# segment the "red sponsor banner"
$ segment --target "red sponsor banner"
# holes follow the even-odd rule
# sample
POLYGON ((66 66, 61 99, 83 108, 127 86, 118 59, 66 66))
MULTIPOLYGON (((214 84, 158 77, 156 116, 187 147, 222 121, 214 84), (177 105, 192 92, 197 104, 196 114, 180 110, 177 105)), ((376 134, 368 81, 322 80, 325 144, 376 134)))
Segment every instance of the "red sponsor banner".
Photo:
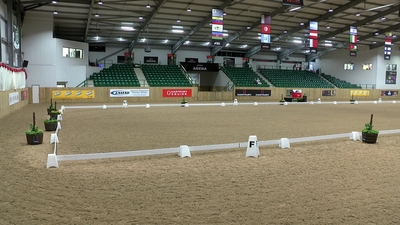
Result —
POLYGON ((184 97, 182 96, 188 97, 192 97, 192 89, 163 89, 162 92, 162 97, 184 97))
POLYGON ((271 25, 267 24, 261 24, 261 34, 270 34, 271 32, 271 25))

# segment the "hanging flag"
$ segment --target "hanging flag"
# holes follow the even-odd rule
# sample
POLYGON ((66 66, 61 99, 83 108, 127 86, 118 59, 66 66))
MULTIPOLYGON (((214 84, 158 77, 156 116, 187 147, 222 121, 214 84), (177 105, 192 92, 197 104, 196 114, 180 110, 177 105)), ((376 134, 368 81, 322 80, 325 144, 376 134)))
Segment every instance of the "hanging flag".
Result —
POLYGON ((212 9, 212 13, 211 30, 212 28, 211 33, 212 45, 215 46, 220 46, 222 45, 223 37, 223 11, 220 9, 212 9))
POLYGON ((310 21, 309 26, 309 36, 310 40, 309 47, 310 53, 317 53, 318 43, 318 22, 314 21, 310 21))
POLYGON ((349 52, 350 56, 352 56, 356 57, 357 55, 357 41, 358 43, 357 29, 356 27, 350 26, 350 30, 349 41, 350 42, 349 47, 349 52))
POLYGON ((270 50, 271 36, 271 16, 263 15, 261 15, 261 29, 260 31, 261 35, 260 39, 261 45, 261 49, 268 50, 270 50))
POLYGON ((391 58, 392 41, 392 33, 386 33, 385 41, 384 54, 384 60, 390 60, 391 58))

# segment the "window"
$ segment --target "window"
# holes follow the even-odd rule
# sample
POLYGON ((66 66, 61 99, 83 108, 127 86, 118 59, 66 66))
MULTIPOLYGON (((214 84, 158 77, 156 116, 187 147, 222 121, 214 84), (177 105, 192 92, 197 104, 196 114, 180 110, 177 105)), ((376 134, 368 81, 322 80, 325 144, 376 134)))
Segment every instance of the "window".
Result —
POLYGON ((83 51, 82 49, 72 48, 63 47, 63 57, 78 58, 83 58, 83 51))

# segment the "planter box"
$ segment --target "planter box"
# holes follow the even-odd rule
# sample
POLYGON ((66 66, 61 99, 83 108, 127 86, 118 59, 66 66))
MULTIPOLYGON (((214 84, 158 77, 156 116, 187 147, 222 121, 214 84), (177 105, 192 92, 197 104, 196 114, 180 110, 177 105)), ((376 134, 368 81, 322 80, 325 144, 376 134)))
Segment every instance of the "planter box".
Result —
POLYGON ((32 135, 30 135, 26 134, 27 144, 31 145, 35 145, 42 144, 43 142, 43 132, 42 134, 32 135))
POLYGON ((56 131, 58 123, 59 122, 55 122, 53 123, 44 123, 45 129, 47 131, 56 131))
POLYGON ((378 135, 379 134, 371 134, 362 132, 362 142, 372 144, 376 143, 378 135))

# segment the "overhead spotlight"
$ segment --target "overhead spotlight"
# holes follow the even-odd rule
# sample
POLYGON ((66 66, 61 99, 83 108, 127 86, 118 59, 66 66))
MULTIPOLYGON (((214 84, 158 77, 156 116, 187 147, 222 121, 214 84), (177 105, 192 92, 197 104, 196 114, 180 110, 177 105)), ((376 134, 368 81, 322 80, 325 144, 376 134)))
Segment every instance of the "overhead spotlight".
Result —
POLYGON ((57 4, 57 1, 52 1, 52 4, 57 4))
POLYGON ((362 14, 358 13, 357 12, 356 17, 358 17, 362 14))
POLYGON ((329 12, 333 12, 333 9, 331 8, 327 11, 329 12))
POLYGON ((376 44, 376 41, 371 42, 374 44, 376 44))
POLYGON ((119 39, 119 41, 122 41, 123 40, 121 36, 119 39))
POLYGON ((227 15, 226 12, 223 12, 223 16, 226 16, 227 15))
POLYGON ((305 24, 302 22, 299 24, 302 26, 305 24))
POLYGON ((139 20, 143 20, 143 17, 141 16, 139 16, 139 20))
POLYGON ((380 20, 386 20, 386 18, 385 17, 381 17, 380 20))
POLYGON ((330 26, 329 25, 325 28, 330 29, 330 26))
POLYGON ((247 29, 250 30, 252 28, 249 26, 247 26, 247 29))
POLYGON ((228 43, 224 46, 227 47, 231 44, 228 43))
POLYGON ((375 36, 378 36, 379 34, 379 32, 375 32, 375 36))
POLYGON ((150 8, 152 7, 148 4, 147 3, 146 8, 150 8))
POLYGON ((180 19, 177 19, 177 22, 180 23, 181 22, 180 19))
POLYGON ((186 11, 188 12, 190 12, 193 11, 189 8, 188 7, 186 11))
POLYGON ((53 13, 54 15, 58 15, 58 11, 56 9, 53 13))
POLYGON ((209 25, 211 26, 212 24, 210 21, 209 25))
POLYGON ((96 12, 95 17, 99 17, 99 14, 97 13, 96 12))
POLYGON ((332 39, 335 39, 337 37, 333 36, 332 39))
POLYGON ((102 5, 104 3, 100 0, 98 1, 98 5, 102 5))
POLYGON ((289 31, 285 30, 282 32, 286 34, 286 33, 289 31))

